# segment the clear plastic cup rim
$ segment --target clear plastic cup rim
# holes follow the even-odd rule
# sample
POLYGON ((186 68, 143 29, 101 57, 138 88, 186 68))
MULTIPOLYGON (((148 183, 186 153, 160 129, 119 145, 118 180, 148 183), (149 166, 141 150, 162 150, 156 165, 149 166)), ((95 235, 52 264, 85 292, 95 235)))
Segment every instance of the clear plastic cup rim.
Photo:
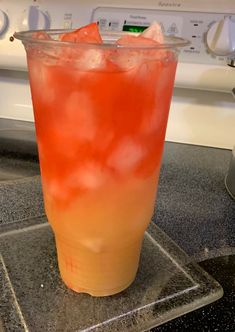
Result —
POLYGON ((104 48, 129 49, 147 49, 151 50, 166 49, 175 49, 183 47, 189 45, 191 42, 181 37, 169 36, 164 35, 164 43, 158 44, 156 46, 150 45, 125 45, 119 45, 115 44, 116 40, 125 35, 134 35, 138 37, 139 33, 127 32, 111 32, 107 31, 101 32, 101 36, 104 42, 103 44, 95 43, 85 43, 63 42, 57 39, 60 35, 65 33, 74 31, 74 29, 52 29, 48 30, 34 30, 15 32, 13 35, 14 38, 20 40, 25 44, 35 44, 47 46, 57 46, 61 47, 66 46, 74 47, 95 48, 106 49, 104 48), (49 40, 35 38, 33 35, 39 32, 45 32, 53 38, 49 40))

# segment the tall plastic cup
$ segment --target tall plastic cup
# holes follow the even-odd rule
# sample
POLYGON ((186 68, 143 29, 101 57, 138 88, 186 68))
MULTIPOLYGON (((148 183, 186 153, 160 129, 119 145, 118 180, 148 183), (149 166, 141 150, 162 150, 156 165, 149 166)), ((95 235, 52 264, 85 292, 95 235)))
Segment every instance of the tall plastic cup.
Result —
MULTIPOLYGON (((34 32, 15 33, 16 38, 21 39, 26 49, 41 171, 45 210, 55 236, 60 274, 66 285, 75 291, 88 293, 94 296, 105 296, 117 293, 125 289, 132 283, 136 276, 143 237, 153 212, 168 115, 172 93, 177 62, 178 48, 187 44, 184 40, 177 38, 165 38, 164 44, 156 46, 118 46, 112 43, 113 34, 104 36, 110 42, 102 44, 79 44, 34 38, 34 32)), ((54 38, 65 31, 46 31, 54 38)))

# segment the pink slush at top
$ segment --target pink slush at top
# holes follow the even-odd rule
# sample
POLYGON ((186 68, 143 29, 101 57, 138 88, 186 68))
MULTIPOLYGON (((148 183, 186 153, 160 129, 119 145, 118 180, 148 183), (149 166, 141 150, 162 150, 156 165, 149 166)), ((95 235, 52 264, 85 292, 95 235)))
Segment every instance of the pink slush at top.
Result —
POLYGON ((98 43, 98 44, 103 42, 99 30, 97 23, 92 23, 88 25, 80 28, 74 31, 63 34, 60 38, 61 41, 66 41, 78 43, 84 42, 87 43, 98 43))
POLYGON ((97 23, 92 23, 73 31, 59 30, 35 31, 29 31, 14 33, 14 38, 19 39, 24 43, 34 43, 58 45, 71 45, 71 47, 75 47, 75 45, 85 47, 93 47, 130 48, 152 48, 156 49, 169 48, 175 48, 185 46, 189 42, 181 38, 163 36, 160 25, 154 21, 150 27, 140 34, 118 32, 103 32, 100 34, 97 23))

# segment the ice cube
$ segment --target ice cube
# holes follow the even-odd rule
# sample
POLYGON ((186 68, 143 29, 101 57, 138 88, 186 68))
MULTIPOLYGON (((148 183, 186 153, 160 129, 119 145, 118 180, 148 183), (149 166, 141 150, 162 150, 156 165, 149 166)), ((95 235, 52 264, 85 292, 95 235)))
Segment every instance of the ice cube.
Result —
POLYGON ((134 36, 127 34, 129 35, 125 35, 116 41, 117 44, 121 46, 133 47, 150 46, 156 46, 156 41, 142 35, 142 34, 138 36, 134 36))
POLYGON ((133 140, 133 139, 129 137, 125 137, 127 138, 122 139, 113 152, 112 152, 107 161, 107 165, 112 168, 118 171, 123 172, 128 172, 130 171, 137 166, 137 165, 141 160, 145 154, 144 148, 138 143, 133 140))
POLYGON ((93 252, 98 253, 100 253, 102 250, 104 246, 103 243, 102 239, 94 238, 88 238, 90 239, 85 239, 81 240, 82 245, 84 246, 93 252))
POLYGON ((43 102, 43 103, 50 104, 56 99, 56 93, 52 84, 51 83, 50 66, 47 66, 43 61, 37 60, 29 60, 30 72, 30 79, 32 83, 32 91, 33 95, 35 98, 35 100, 39 100, 43 102))
POLYGON ((144 134, 151 134, 157 131, 158 128, 159 130, 161 123, 161 119, 159 118, 159 114, 161 114, 161 112, 154 110, 150 116, 148 115, 145 116, 140 126, 140 132, 144 134))
POLYGON ((62 200, 66 200, 74 189, 84 192, 88 190, 95 190, 99 188, 109 181, 111 177, 107 170, 106 172, 100 164, 94 161, 87 161, 82 164, 82 166, 75 167, 69 174, 64 174, 63 177, 58 178, 54 178, 46 181, 44 179, 44 184, 46 189, 46 193, 48 193, 51 197, 56 198, 62 200))
POLYGON ((59 62, 61 55, 61 50, 59 48, 49 44, 50 45, 45 45, 43 48, 42 55, 44 58, 43 63, 49 65, 57 65, 59 62))
POLYGON ((76 62, 75 64, 76 68, 77 68, 83 71, 96 70, 98 70, 104 68, 105 64, 105 59, 104 54, 105 53, 100 50, 91 48, 91 49, 81 49, 75 60, 76 62))
POLYGON ((64 181, 61 179, 50 179, 50 181, 44 181, 45 187, 46 188, 45 193, 47 194, 48 192, 49 196, 47 197, 50 197, 58 199, 62 201, 66 200, 67 198, 67 193, 64 181))
POLYGON ((142 55, 141 53, 134 50, 116 50, 112 52, 110 52, 108 59, 110 61, 116 65, 119 70, 123 70, 126 71, 130 70, 139 66, 141 62, 142 55))
POLYGON ((38 32, 34 32, 32 35, 32 38, 44 40, 51 40, 50 34, 49 36, 46 32, 42 31, 36 31, 38 32))
POLYGON ((108 180, 109 176, 98 162, 93 161, 89 161, 87 162, 86 162, 69 176, 66 181, 67 185, 71 186, 75 186, 79 188, 86 189, 96 189, 100 187, 108 180))
POLYGON ((98 26, 96 22, 87 25, 76 30, 71 32, 65 33, 60 36, 60 40, 64 42, 70 42, 70 45, 65 45, 61 48, 60 63, 70 65, 80 70, 86 71, 99 69, 104 67, 105 61, 104 52, 96 47, 87 45, 87 48, 85 44, 102 44, 102 39, 100 35, 98 26), (72 45, 76 43, 77 44, 83 44, 82 46, 72 45))
POLYGON ((91 101, 89 97, 85 93, 74 91, 70 95, 66 101, 64 113, 66 118, 64 124, 68 130, 76 131, 75 138, 83 140, 90 140, 94 139, 96 132, 96 124, 93 112, 93 106, 91 101))
POLYGON ((146 51, 148 55, 148 48, 146 47, 153 47, 157 45, 156 41, 146 38, 141 35, 138 36, 126 35, 118 39, 116 43, 121 46, 126 46, 123 48, 121 48, 116 51, 116 53, 111 54, 110 58, 109 58, 112 62, 116 63, 118 67, 124 70, 129 70, 133 68, 138 68, 138 66, 142 63, 144 58, 146 58, 146 51), (137 46, 140 49, 136 49, 137 46))
POLYGON ((149 27, 142 32, 140 36, 151 39, 161 44, 164 43, 164 39, 161 26, 160 24, 154 21, 149 27))

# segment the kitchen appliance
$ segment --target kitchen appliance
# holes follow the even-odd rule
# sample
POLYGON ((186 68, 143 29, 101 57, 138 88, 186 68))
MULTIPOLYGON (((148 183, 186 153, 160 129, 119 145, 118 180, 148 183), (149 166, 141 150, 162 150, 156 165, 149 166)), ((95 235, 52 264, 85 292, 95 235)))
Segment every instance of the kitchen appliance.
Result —
POLYGON ((14 41, 12 36, 15 31, 32 29, 57 28, 74 28, 93 21, 98 21, 101 29, 116 31, 126 30, 133 31, 141 31, 154 20, 160 22, 165 34, 179 36, 190 40, 191 44, 182 50, 178 67, 174 92, 167 132, 166 139, 170 141, 218 147, 231 149, 235 141, 235 105, 231 90, 235 87, 234 46, 231 41, 235 30, 235 2, 231 0, 220 1, 184 0, 172 1, 158 0, 148 0, 144 2, 139 0, 131 0, 127 2, 123 0, 91 0, 83 1, 69 0, 65 1, 59 0, 54 1, 50 0, 1 0, 0 5, 0 121, 4 122, 4 127, 14 130, 17 126, 15 121, 1 120, 6 119, 22 120, 33 123, 33 114, 26 68, 25 53, 23 47, 19 41, 14 41), (222 47, 222 51, 218 55, 212 54, 210 48, 214 51, 222 47), (227 41, 223 44, 216 44, 216 39, 227 41))

